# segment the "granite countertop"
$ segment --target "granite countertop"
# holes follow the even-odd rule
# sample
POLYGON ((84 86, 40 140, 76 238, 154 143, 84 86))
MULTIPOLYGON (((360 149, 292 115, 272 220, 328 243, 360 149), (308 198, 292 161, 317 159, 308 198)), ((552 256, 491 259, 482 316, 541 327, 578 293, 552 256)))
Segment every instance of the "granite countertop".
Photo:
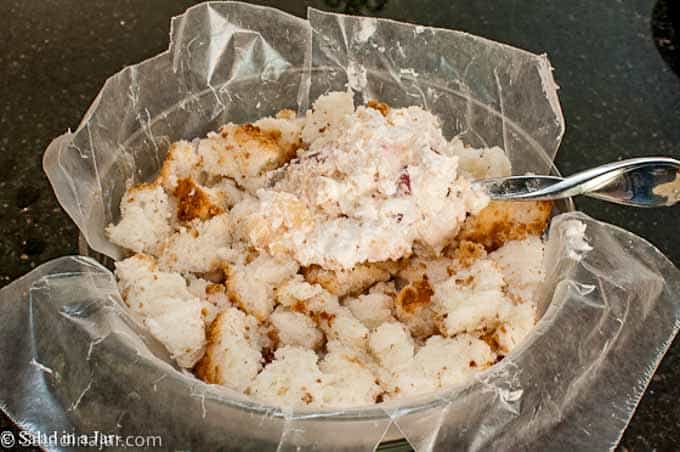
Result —
MULTIPOLYGON (((680 6, 673 0, 570 0, 445 1, 353 0, 320 0, 305 2, 292 0, 262 2, 304 17, 307 5, 328 10, 374 15, 427 25, 459 29, 540 53, 548 53, 553 67, 568 128, 556 164, 566 174, 600 163, 634 156, 657 155, 680 157, 680 37, 680 6)), ((76 125, 109 75, 167 49, 169 19, 194 3, 188 0, 89 0, 45 0, 38 2, 6 0, 0 3, 0 193, 0 281, 2 286, 50 258, 77 253, 77 229, 58 205, 41 168, 42 153, 51 139, 76 125)), ((680 343, 676 340, 658 369, 618 448, 628 451, 675 450, 680 442, 680 343)), ((594 217, 617 224, 648 239, 680 266, 680 207, 652 211, 615 206, 592 200, 579 199, 576 206, 594 217)), ((0 431, 14 428, 6 417, 1 416, 0 431)))

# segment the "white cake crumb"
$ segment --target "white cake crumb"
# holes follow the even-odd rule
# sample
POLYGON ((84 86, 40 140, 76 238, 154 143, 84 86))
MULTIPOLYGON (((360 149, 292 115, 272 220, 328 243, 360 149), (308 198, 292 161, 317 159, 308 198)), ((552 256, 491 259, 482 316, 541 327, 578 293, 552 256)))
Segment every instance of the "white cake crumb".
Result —
POLYGON ((200 158, 197 153, 194 144, 184 140, 182 140, 172 144, 165 159, 158 178, 158 182, 169 192, 173 192, 176 188, 179 180, 187 178, 198 179, 200 172, 198 166, 200 162, 200 158))
POLYGON ((376 328, 386 322, 395 320, 392 314, 392 310, 394 303, 392 296, 382 293, 368 293, 370 294, 361 295, 355 298, 349 298, 345 300, 345 304, 356 318, 364 324, 368 329, 376 328))
POLYGON ((433 302, 435 308, 439 315, 440 329, 441 333, 448 337, 461 333, 487 329, 493 329, 499 320, 512 305, 511 301, 507 298, 504 292, 506 284, 498 267, 492 260, 481 260, 476 262, 468 269, 458 272, 445 281, 434 286, 433 302))
POLYGON ((424 278, 404 286, 399 292, 396 297, 394 305, 394 310, 396 318, 404 324, 409 330, 414 338, 420 340, 428 338, 436 332, 437 328, 436 322, 437 316, 432 301, 433 290, 428 279, 424 278))
POLYGON ((226 293, 226 287, 221 284, 217 284, 212 282, 195 276, 191 274, 187 278, 188 286, 187 288, 190 293, 201 301, 202 308, 201 312, 205 325, 209 326, 213 321, 219 312, 224 309, 231 306, 231 304, 226 293))
POLYGON ((370 350, 379 361, 383 367, 392 370, 396 370, 408 364, 413 356, 415 348, 414 343, 407 329, 400 322, 391 322, 383 324, 370 333, 369 346, 370 350))
POLYGON ((536 309, 534 303, 522 303, 511 307, 505 314, 501 324, 496 330, 495 335, 495 339, 499 347, 500 352, 504 354, 508 354, 528 336, 536 322, 536 309))
POLYGON ((210 190, 214 195, 223 209, 227 210, 232 208, 246 197, 246 192, 238 187, 234 181, 224 177, 223 179, 211 186, 210 185, 210 190))
POLYGON ((302 129, 305 123, 304 118, 297 118, 295 112, 291 110, 282 110, 274 117, 262 118, 253 124, 258 127, 264 132, 275 136, 279 134, 278 142, 281 147, 288 148, 293 152, 302 146, 302 129))
POLYGON ((389 262, 367 263, 361 263, 350 269, 344 269, 330 270, 315 266, 307 267, 303 269, 305 278, 308 282, 318 284, 333 294, 339 296, 360 294, 375 284, 388 281, 394 273, 398 272, 399 266, 398 262, 389 262))
POLYGON ((218 315, 210 327, 208 335, 208 343, 205 355, 196 367, 197 374, 202 379, 210 383, 224 385, 243 392, 250 384, 262 368, 262 360, 261 349, 265 340, 258 330, 258 325, 255 318, 246 314, 235 308, 227 308, 218 315))
POLYGON ((508 285, 508 291, 523 302, 532 302, 537 288, 545 278, 543 267, 544 244, 538 236, 530 236, 523 240, 506 242, 502 247, 490 254, 489 258, 495 262, 508 285))
POLYGON ((266 182, 266 172, 277 168, 295 156, 297 149, 297 142, 292 144, 286 139, 292 139, 291 124, 285 124, 283 119, 277 123, 270 121, 264 121, 264 129, 252 124, 245 124, 241 125, 230 123, 223 126, 218 133, 210 133, 207 138, 200 140, 198 146, 198 154, 201 160, 200 165, 202 171, 211 176, 220 177, 227 177, 234 180, 238 185, 253 193, 266 182), (283 131, 276 127, 285 127, 283 131))
POLYGON ((296 311, 317 315, 324 313, 329 314, 338 311, 339 305, 338 297, 332 294, 319 285, 307 283, 301 275, 296 275, 277 289, 277 302, 284 306, 296 311))
POLYGON ((205 343, 205 321, 203 317, 203 305, 194 301, 189 302, 177 298, 168 300, 168 305, 163 313, 150 317, 145 318, 144 323, 152 335, 162 343, 163 343, 177 363, 181 367, 190 369, 203 356, 205 343))
POLYGON ((452 272, 457 268, 457 264, 453 259, 446 257, 422 257, 418 256, 409 260, 406 266, 399 271, 399 277, 411 283, 422 281, 425 277, 432 284, 448 279, 452 272))
POLYGON ((121 218, 118 224, 107 226, 106 232, 110 240, 115 244, 138 253, 157 254, 161 245, 173 232, 174 207, 163 188, 154 184, 142 184, 130 188, 123 197, 120 204, 121 218))
POLYGON ((298 271, 298 265, 290 259, 284 259, 274 258, 265 254, 261 254, 247 264, 235 264, 226 266, 226 284, 231 301, 247 313, 253 315, 261 322, 268 319, 274 308, 274 289, 293 276, 298 271))
POLYGON ((151 256, 138 254, 116 263, 116 273, 123 295, 123 299, 133 312, 138 315, 154 337, 162 343, 181 367, 191 368, 203 354, 205 343, 204 323, 201 312, 202 302, 190 293, 185 280, 179 274, 159 271, 156 262, 151 256))
POLYGON ((302 133, 302 138, 305 143, 313 143, 330 131, 334 132, 338 130, 344 118, 354 113, 354 106, 351 92, 331 92, 317 99, 313 104, 312 109, 307 112, 302 133))
POLYGON ((318 357, 313 351, 300 347, 287 346, 276 350, 275 359, 260 372, 246 389, 246 393, 259 400, 283 407, 319 406, 323 403, 324 393, 324 382, 323 375, 317 364, 318 357))
POLYGON ((342 408, 373 404, 383 391, 376 381, 376 377, 367 365, 353 352, 340 345, 329 345, 329 351, 319 365, 324 376, 323 399, 323 406, 342 408))
POLYGON ((416 366, 423 370, 426 376, 435 379, 437 387, 441 388, 451 385, 463 383, 472 375, 490 366, 495 362, 496 356, 485 342, 472 336, 463 334, 450 339, 439 336, 432 336, 415 356, 416 366))
POLYGON ((495 362, 496 356, 485 342, 469 335, 462 334, 452 338, 445 338, 441 336, 432 336, 418 351, 412 359, 396 369, 382 375, 382 383, 387 392, 385 399, 390 400, 434 391, 469 381, 475 373, 479 372, 490 366, 495 362))
POLYGON ((321 346, 324 336, 312 319, 304 314, 287 309, 280 306, 272 313, 270 320, 280 344, 283 345, 299 346, 307 349, 316 350, 321 346))
POLYGON ((193 221, 168 238, 164 244, 159 259, 159 265, 164 269, 177 272, 208 272, 218 269, 221 263, 220 250, 229 247, 231 243, 230 225, 229 214, 225 213, 203 221, 193 221))
POLYGON ((319 323, 320 327, 325 333, 328 340, 334 340, 357 349, 366 349, 369 333, 369 329, 364 326, 359 320, 354 317, 349 309, 345 307, 339 307, 328 315, 322 316, 319 323))

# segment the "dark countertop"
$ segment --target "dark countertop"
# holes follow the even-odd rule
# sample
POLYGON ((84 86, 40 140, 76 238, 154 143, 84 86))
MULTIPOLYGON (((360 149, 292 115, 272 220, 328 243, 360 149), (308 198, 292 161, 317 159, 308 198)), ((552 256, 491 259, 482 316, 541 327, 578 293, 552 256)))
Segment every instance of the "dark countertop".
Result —
MULTIPOLYGON (((459 29, 541 53, 547 53, 555 69, 567 130, 556 164, 565 174, 612 160, 634 156, 657 155, 680 157, 680 78, 673 70, 680 71, 680 29, 672 23, 680 7, 675 0, 570 0, 443 1, 353 0, 304 1, 263 2, 304 17, 306 4, 323 9, 375 15, 428 25, 459 29)), ((194 2, 187 0, 89 0, 5 0, 0 5, 0 286, 5 284, 51 258, 77 252, 77 229, 57 204, 41 167, 42 153, 52 138, 76 126, 108 75, 167 49, 170 16, 179 14, 194 2)), ((620 445, 621 451, 676 450, 680 441, 680 342, 676 340, 656 373, 620 445)), ((680 266, 680 207, 653 211, 619 207, 579 198, 577 206, 592 216, 621 226, 647 238, 680 266)), ((8 419, 1 417, 0 431, 10 427, 8 419)))

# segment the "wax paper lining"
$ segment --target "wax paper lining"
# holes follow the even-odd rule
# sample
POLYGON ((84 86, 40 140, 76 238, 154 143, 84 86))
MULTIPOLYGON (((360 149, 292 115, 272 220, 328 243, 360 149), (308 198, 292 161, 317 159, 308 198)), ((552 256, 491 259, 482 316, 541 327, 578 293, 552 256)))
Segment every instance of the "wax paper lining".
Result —
MULTIPOLYGON (((349 410, 285 410, 264 406, 225 388, 205 384, 174 367, 161 346, 126 312, 110 270, 88 257, 65 257, 49 262, 0 291, 0 382, 0 406, 22 427, 31 432, 103 432, 123 435, 159 435, 167 448, 201 450, 374 450, 379 444, 405 438, 415 450, 538 450, 611 449, 616 445, 656 367, 679 327, 680 273, 661 253, 641 238, 578 213, 566 213, 552 219, 546 253, 547 280, 538 297, 542 317, 534 333, 504 361, 478 375, 470 385, 412 399, 349 410), (590 250, 575 241, 573 230, 583 222, 590 250)), ((170 142, 200 136, 226 122, 250 121, 288 107, 303 113, 317 96, 331 90, 352 89, 358 103, 373 97, 394 106, 421 105, 440 116, 447 137, 458 136, 471 146, 501 146, 507 151, 516 172, 548 173, 563 132, 563 122, 548 59, 464 33, 369 18, 358 18, 310 10, 306 21, 273 9, 221 1, 197 5, 172 21, 170 50, 110 77, 77 130, 55 139, 46 152, 43 164, 60 202, 79 227, 92 249, 116 259, 123 253, 106 239, 103 227, 117 219, 119 199, 130 184, 147 180, 157 172, 170 142)))

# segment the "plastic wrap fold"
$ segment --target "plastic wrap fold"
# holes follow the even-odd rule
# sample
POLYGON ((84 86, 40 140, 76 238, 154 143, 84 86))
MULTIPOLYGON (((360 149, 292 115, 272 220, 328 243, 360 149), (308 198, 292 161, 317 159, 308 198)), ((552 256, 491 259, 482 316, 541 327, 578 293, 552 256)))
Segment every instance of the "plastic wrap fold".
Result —
MULTIPOLYGON (((540 296, 541 320, 532 336, 502 362, 479 374, 471 384, 414 399, 340 411, 284 411, 258 404, 221 387, 205 384, 173 367, 160 345, 127 314, 110 270, 90 258, 66 257, 45 264, 0 291, 0 405, 21 427, 34 432, 103 432, 122 435, 160 435, 166 448, 201 450, 373 450, 382 442, 404 438, 417 450, 598 450, 614 448, 679 324, 680 272, 650 244, 627 232, 573 212, 553 218, 547 246, 547 279, 540 296), (579 247, 571 233, 575 219, 584 223, 591 250, 579 247)), ((77 130, 53 140, 45 154, 44 166, 61 204, 77 224, 92 249, 117 259, 121 251, 105 239, 104 226, 117 219, 120 198, 129 184, 147 180, 157 172, 170 142, 200 136, 224 123, 254 120, 288 106, 303 112, 318 95, 331 90, 353 89, 359 102, 373 97, 394 106, 421 105, 441 117, 447 137, 459 136, 470 145, 503 146, 517 172, 549 172, 563 132, 563 122, 548 59, 464 33, 369 18, 349 17, 310 9, 307 21, 272 9, 236 3, 209 3, 196 6, 172 21, 170 50, 110 77, 77 130)))

